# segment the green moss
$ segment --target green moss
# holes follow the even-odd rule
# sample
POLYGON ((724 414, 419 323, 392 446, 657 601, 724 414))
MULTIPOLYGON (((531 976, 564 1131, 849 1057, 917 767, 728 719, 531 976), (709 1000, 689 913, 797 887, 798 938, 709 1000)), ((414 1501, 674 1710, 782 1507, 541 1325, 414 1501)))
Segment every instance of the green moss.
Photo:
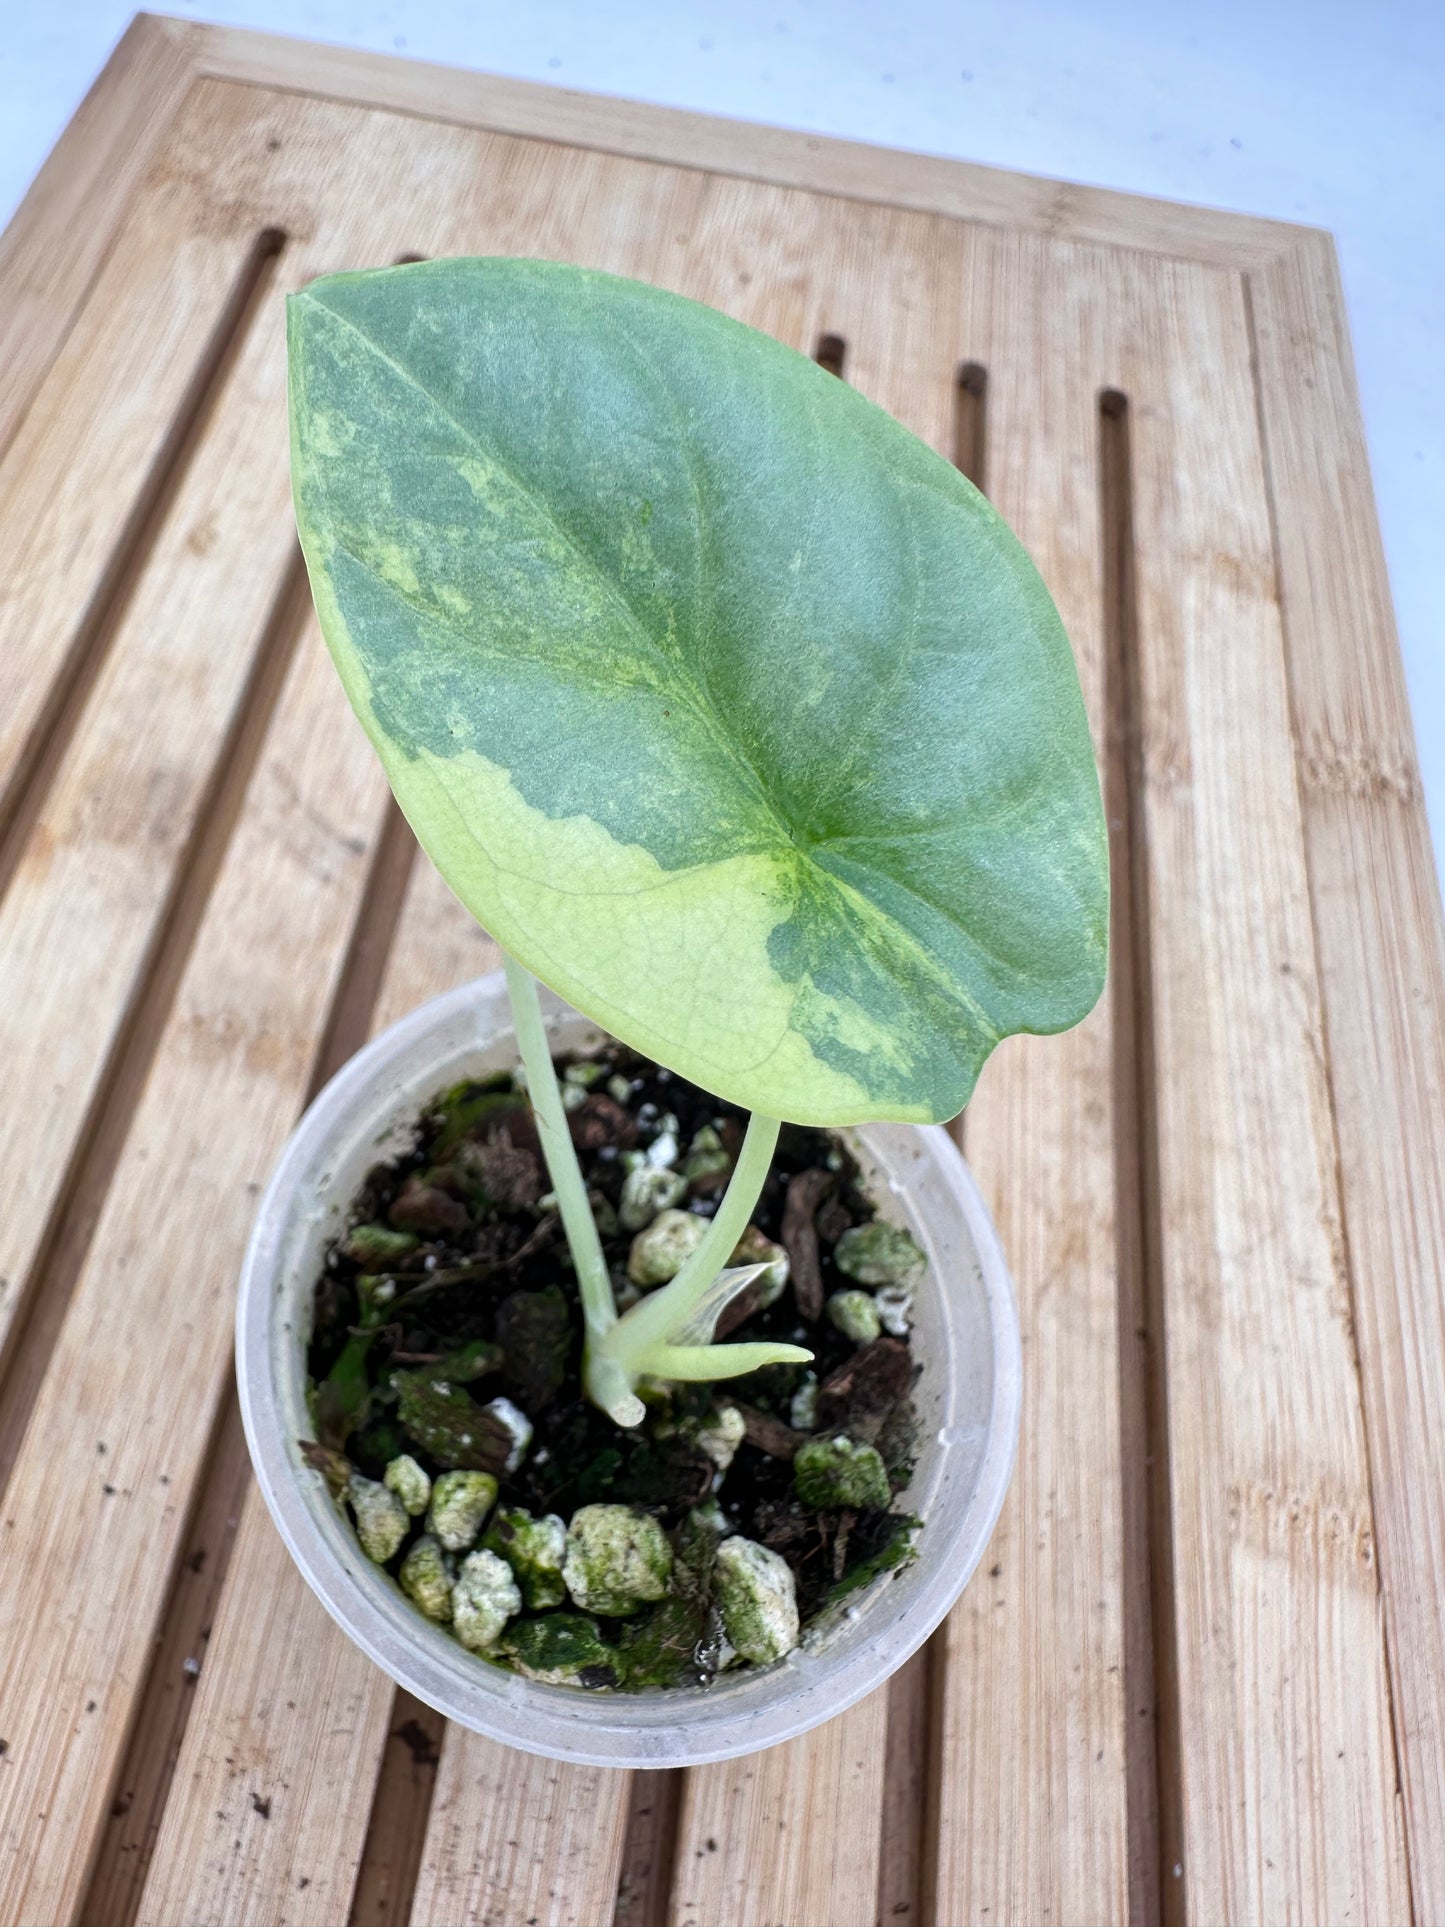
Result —
POLYGON ((598 1504, 583 1507, 573 1515, 568 1531, 563 1577, 572 1600, 582 1609, 621 1618, 666 1595, 673 1562, 672 1549, 658 1520, 623 1505, 598 1504))
POLYGON ((925 1263, 924 1255, 907 1231, 881 1219, 845 1230, 834 1248, 834 1258, 839 1270, 859 1283, 870 1286, 900 1285, 912 1281, 925 1263))
POLYGON ((697 1650, 706 1630, 713 1566, 721 1534, 713 1517, 694 1509, 673 1536, 674 1561, 668 1595, 641 1618, 627 1625, 621 1639, 621 1663, 625 1684, 632 1688, 659 1688, 675 1686, 694 1676, 697 1650))
POLYGON ((793 1464, 795 1490, 803 1503, 817 1510, 844 1508, 859 1510, 886 1510, 892 1498, 885 1465, 874 1447, 840 1436, 832 1438, 810 1440, 798 1449, 793 1464))
POLYGON ((392 1268, 418 1247, 419 1239, 415 1233, 396 1231, 380 1223, 367 1223, 352 1227, 341 1244, 344 1254, 368 1271, 380 1272, 392 1268))
POLYGON ((399 1423, 410 1440, 447 1470, 496 1471, 505 1461, 512 1441, 504 1426, 475 1402, 465 1389, 465 1380, 495 1369, 502 1357, 498 1348, 479 1342, 450 1359, 424 1369, 394 1372, 391 1381, 399 1399, 399 1423))
POLYGON ((618 1684, 618 1653, 601 1638, 595 1619, 578 1613, 555 1612, 538 1618, 516 1620, 504 1636, 500 1649, 525 1676, 548 1683, 599 1686, 618 1684))
POLYGON ((824 1596, 823 1607, 835 1604, 860 1590, 882 1574, 910 1563, 915 1556, 913 1541, 923 1522, 915 1515, 890 1515, 887 1533, 881 1545, 851 1568, 824 1596))
POLYGON ((482 1541, 483 1547, 505 1559, 514 1574, 527 1610, 536 1613, 562 1604, 567 1594, 562 1575, 566 1546, 566 1529, 562 1518, 552 1513, 537 1519, 523 1507, 504 1508, 495 1514, 482 1541))
POLYGON ((438 1099, 434 1108, 442 1126, 430 1148, 434 1161, 441 1162, 453 1147, 495 1119, 525 1109, 525 1099, 511 1089, 510 1073, 502 1073, 490 1079, 464 1082, 453 1087, 438 1099))

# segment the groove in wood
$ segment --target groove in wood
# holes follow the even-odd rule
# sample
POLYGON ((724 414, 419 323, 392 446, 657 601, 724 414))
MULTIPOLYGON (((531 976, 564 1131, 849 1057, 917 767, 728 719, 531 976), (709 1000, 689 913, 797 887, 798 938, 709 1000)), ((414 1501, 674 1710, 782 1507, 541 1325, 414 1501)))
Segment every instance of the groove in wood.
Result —
POLYGON ((348 1927, 405 1927, 410 1920, 447 1723, 441 1714, 400 1687, 396 1690, 348 1919, 348 1927))
POLYGON ((676 1856, 679 1812, 684 1776, 678 1769, 633 1772, 631 1776, 630 1797, 612 1927, 667 1927, 667 1913, 676 1856))
POLYGON ((165 1609, 100 1835, 78 1920, 113 1927, 133 1927, 195 1698, 195 1689, 206 1663, 211 1632, 251 1476, 237 1400, 231 1396, 219 1414, 169 1587, 165 1609))
MULTIPOLYGON (((127 1743, 81 1918, 119 1927, 133 1927, 194 1700, 194 1691, 227 1573, 251 1471, 234 1385, 228 1382, 213 1435, 194 1489, 191 1517, 167 1591, 162 1621, 127 1743)), ((317 1051, 305 1100, 307 1104, 364 1041, 416 848, 410 829, 389 794, 351 940, 317 1051)), ((310 597, 298 580, 299 556, 282 596, 284 630, 295 644, 310 597)), ((252 726, 259 743, 270 713, 264 703, 252 726)), ((285 647, 276 673, 278 690, 291 651, 285 647)), ((244 787, 244 767, 235 778, 244 787)))
POLYGON ((938 1783, 939 1724, 936 1715, 946 1658, 945 1641, 936 1633, 887 1682, 886 1748, 883 1777, 878 1886, 875 1914, 877 1927, 932 1927, 933 1899, 936 1883, 936 1813, 932 1799, 938 1783))
POLYGON ((260 231, 226 298, 206 347, 71 640, 65 661, 0 793, 0 896, 7 888, 43 802, 49 783, 81 716, 108 649, 131 598, 256 309, 270 286, 286 239, 278 229, 260 231))
POLYGON ((954 463, 982 494, 986 494, 987 370, 977 361, 966 361, 960 365, 955 383, 954 463))
POLYGON ((1100 516, 1107 725, 1105 796, 1111 863, 1110 995, 1113 1007, 1116 1216, 1119 1284, 1120 1414, 1124 1544, 1124 1645, 1130 1925, 1144 1927, 1156 1920, 1183 1927, 1183 1883, 1160 1873, 1179 1864, 1181 1800, 1169 1495, 1169 1446, 1164 1377, 1156 1363, 1164 1348, 1147 865, 1139 724, 1138 637, 1127 397, 1106 389, 1099 403, 1100 516))
POLYGON ((287 676, 310 599, 303 562, 298 549, 277 591, 248 678, 198 812, 195 831, 179 865, 111 1053, 97 1085, 73 1160, 59 1188, 13 1323, 7 1364, 0 1386, 0 1493, 6 1487, 123 1149, 134 1112, 198 934, 274 710, 287 676))

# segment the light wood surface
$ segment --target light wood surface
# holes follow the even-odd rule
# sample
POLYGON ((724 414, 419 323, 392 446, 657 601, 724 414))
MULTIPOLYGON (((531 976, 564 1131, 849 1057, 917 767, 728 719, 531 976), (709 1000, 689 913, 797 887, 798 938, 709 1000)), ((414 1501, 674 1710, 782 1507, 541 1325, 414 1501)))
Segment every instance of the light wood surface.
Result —
POLYGON ((1164 1321, 1183 1812, 1179 1858, 1186 1916, 1198 1919, 1402 1920, 1408 1909, 1363 1425, 1268 503, 1260 458, 1244 304, 1236 281, 1184 264, 1168 265, 1146 309, 1134 296, 1121 335, 1121 385, 1132 397, 1143 771, 1154 1004, 1164 1321))
POLYGON ((803 1738, 742 1761, 691 1770, 686 1777, 679 1824, 668 1927, 706 1927, 719 1920, 745 1927, 871 1919, 877 1889, 887 1695, 882 1689, 803 1738), (872 1816, 873 1825, 859 1824, 859 1813, 872 1816))
POLYGON ((1428 1921, 1445 1914, 1445 1446, 1445 950, 1330 243, 1308 230, 189 23, 134 25, 0 245, 0 991, 7 1092, 0 1108, 0 1518, 0 1922, 569 1923, 634 1927, 857 1927, 898 1903, 931 1927, 1085 1921, 1428 1921), (985 485, 1031 548, 1066 615, 1100 752, 1116 853, 1115 980, 1099 1011, 1068 1039, 1012 1041, 987 1068, 964 1131, 1017 1278, 1027 1375, 1019 1467, 992 1548, 905 1694, 876 1697, 788 1748, 685 1775, 644 1841, 628 1776, 564 1768, 422 1723, 406 1764, 407 1701, 333 1628, 290 1565, 245 1476, 228 1379, 232 1281, 258 1187, 313 1078, 376 1026, 491 963, 492 949, 409 847, 300 605, 287 501, 278 294, 319 270, 416 254, 496 251, 581 259, 707 299, 806 351, 838 335, 846 378, 947 454, 981 447, 985 485), (884 1794, 894 1775, 921 1790, 915 1813, 884 1794), (960 363, 987 375, 961 404, 960 363))
MULTIPOLYGON (((1021 1455, 993 1546, 947 1625, 936 1849, 939 1921, 1122 1920, 1126 1903, 1128 1839, 1115 1185, 1109 999, 1076 1031, 1061 1039, 1010 1039, 991 1059, 964 1120, 964 1145, 1008 1253, 1021 1315, 1025 1380, 1021 1455)), ((987 492, 1033 553, 1065 618, 1098 742, 1103 745, 1106 702, 1098 486, 1093 464, 1103 333, 1098 256, 1021 236, 977 234, 967 260, 968 319, 961 349, 988 368, 983 459, 987 492)))

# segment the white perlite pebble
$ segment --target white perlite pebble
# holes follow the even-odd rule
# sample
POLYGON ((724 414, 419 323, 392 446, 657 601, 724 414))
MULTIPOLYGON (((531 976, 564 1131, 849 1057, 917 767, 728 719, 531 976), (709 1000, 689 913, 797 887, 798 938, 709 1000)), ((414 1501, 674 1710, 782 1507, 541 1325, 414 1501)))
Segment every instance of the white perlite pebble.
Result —
POLYGON ((914 1294, 912 1286, 892 1285, 878 1289, 874 1294, 874 1304, 882 1330, 893 1337, 906 1338, 912 1325, 914 1294))
POLYGON ((670 1281, 701 1242, 708 1229, 708 1221, 694 1214, 676 1209, 666 1209, 633 1239, 627 1263, 627 1275, 639 1288, 648 1289, 670 1281))
POLYGON ((716 1410, 699 1423, 694 1436, 694 1443, 712 1462, 720 1474, 726 1471, 731 1464, 745 1436, 746 1428, 742 1413, 736 1406, 726 1405, 716 1410))
POLYGON ((725 1540, 717 1551, 714 1580, 715 1592, 727 1639, 740 1655, 756 1664, 768 1664, 782 1658, 799 1643, 799 1617, 792 1571, 779 1554, 739 1535, 725 1540))
POLYGON ((668 1113, 658 1120, 657 1134, 645 1153, 646 1164, 659 1169, 667 1169, 674 1165, 679 1154, 679 1146, 677 1137, 678 1121, 675 1115, 668 1113))
POLYGON ((688 1180, 680 1173, 644 1162, 630 1170, 624 1180, 618 1207, 618 1219, 624 1229, 636 1232, 650 1225, 660 1212, 678 1205, 687 1192, 688 1180))
POLYGON ((872 1295, 866 1291, 852 1289, 835 1293, 827 1299, 825 1310, 830 1322, 844 1335, 859 1345, 868 1344, 879 1337, 881 1330, 881 1320, 872 1295))
POLYGON ((414 1543, 402 1564, 399 1575, 401 1587, 425 1615, 439 1623, 450 1619, 452 1607, 452 1579, 442 1547, 435 1537, 425 1534, 414 1543))
POLYGON ((416 1518, 426 1511, 431 1496, 431 1480, 420 1464, 410 1454, 403 1454, 390 1461, 386 1467, 383 1480, 384 1485, 399 1498, 409 1515, 416 1518))
POLYGON ((383 1484, 353 1472, 348 1483, 347 1496, 355 1518, 357 1537, 368 1557, 382 1565, 395 1554, 405 1536, 409 1523, 408 1513, 401 1500, 383 1484))
POLYGON ((490 1551, 472 1552, 462 1564, 452 1594, 452 1620, 454 1632, 461 1643, 471 1651, 482 1652, 493 1645, 510 1618, 522 1610, 521 1594, 507 1561, 490 1551))
POLYGON ((759 1309, 768 1308, 776 1302, 787 1285, 790 1271, 790 1260, 784 1247, 770 1239, 755 1226, 749 1223, 738 1242, 730 1261, 734 1267, 762 1263, 768 1267, 757 1282, 757 1305, 759 1309))
POLYGON ((434 1484, 426 1526, 448 1552, 462 1552, 473 1544, 484 1520, 497 1498, 498 1482, 491 1474, 468 1471, 450 1471, 440 1475, 434 1484))
POLYGON ((497 1397, 487 1403, 484 1409, 494 1415, 507 1431, 512 1441, 504 1467, 506 1473, 512 1473, 520 1467, 532 1442, 533 1427, 528 1415, 506 1397, 497 1397))
POLYGON ((619 1504, 593 1504, 577 1510, 569 1524, 563 1579, 573 1601, 581 1610, 622 1617, 666 1595, 672 1564, 672 1551, 665 1533, 655 1518, 619 1504))
POLYGON ((807 1372, 793 1395, 790 1405, 789 1422, 793 1429, 810 1433, 816 1423, 818 1380, 814 1373, 807 1372))

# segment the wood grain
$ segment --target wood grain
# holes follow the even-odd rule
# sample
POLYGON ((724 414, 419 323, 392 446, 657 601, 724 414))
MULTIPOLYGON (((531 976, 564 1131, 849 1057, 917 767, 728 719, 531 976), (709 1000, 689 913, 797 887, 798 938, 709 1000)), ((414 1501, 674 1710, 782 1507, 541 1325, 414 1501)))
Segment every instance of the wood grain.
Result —
POLYGON ((181 23, 139 14, 131 23, 0 238, 0 364, 6 371, 0 395, 0 452, 6 447, 66 339, 100 272, 128 204, 174 116, 191 78, 195 43, 181 23))
POLYGON ((194 31, 197 70, 263 87, 296 90, 526 137, 849 199, 1043 235, 1120 245, 1146 253, 1181 254, 1237 266, 1254 265, 1309 230, 1278 222, 995 169, 970 163, 556 88, 224 27, 194 31))
MULTIPOLYGON (((1160 1741, 1183 1847, 1161 1881, 1169 1918, 1430 1919, 1445 1911, 1444 1455, 1435 1418, 1445 1393, 1445 950, 1330 244, 1309 230, 184 22, 137 23, 1 244, 0 784, 9 783, 13 888, 0 910, 12 1115, 40 1128, 1 1226, 12 1290, 31 1265, 85 1124, 184 869, 287 533, 276 360, 264 353, 266 303, 246 315, 189 432, 183 418, 262 229, 286 232, 285 277, 412 253, 507 251, 582 259, 705 298, 805 349, 837 335, 846 376, 950 454, 959 361, 987 368, 987 481, 1055 587, 1104 742, 1097 389, 1129 395, 1143 746, 1138 813, 1159 1112, 1153 1136, 1120 1106, 1112 1033, 1127 996, 1067 1039, 1012 1042, 988 1069, 967 1127, 1019 1284, 1028 1383, 1021 1465, 993 1547, 939 1650, 935 1922, 1153 1918, 1148 1748, 1126 1743, 1153 1666, 1178 1651, 1179 1726, 1160 1741), (1168 1439, 1142 1417, 1115 1286, 1140 1266, 1129 1166, 1155 1145, 1168 1439), (1178 1593, 1158 1656, 1136 1638, 1151 1601, 1135 1454, 1158 1461, 1178 1593), (74 1046, 58 1093, 43 1087, 46 1055, 74 1046)), ((5 1754, 0 1766, 0 1888, 15 1919, 74 1916, 192 1504, 227 1365, 229 1275, 259 1179, 325 1041, 357 1026, 381 953, 325 1028, 381 795, 312 645, 285 697, 168 1021, 128 1136, 72 1304, 26 1340, 39 1385, 4 1509, 5 1754)), ((141 1912, 146 1921, 337 1922, 352 1902, 393 1695, 306 1594, 253 1498, 246 1508, 141 1912)), ((788 1749, 689 1776, 679 1821, 672 1919, 854 1923, 871 1917, 880 1863, 883 1695, 788 1749)), ((560 1769, 448 1732, 424 1836, 413 1919, 610 1919, 627 1803, 625 1779, 560 1769)), ((380 991, 378 1022, 487 963, 486 943, 422 865, 380 991)))
MULTIPOLYGON (((269 604, 295 547, 288 516, 289 480, 277 426, 284 420, 285 366, 274 329, 251 327, 166 517, 71 743, 22 850, 0 910, 0 1040, 10 1099, 0 1112, 0 1159, 8 1173, 8 1208, 0 1217, 0 1354, 4 1349, 45 1232, 56 1179, 73 1156, 92 1098, 137 986, 178 865, 193 835, 208 776, 236 707, 269 604)), ((50 594, 60 604, 64 589, 51 570, 50 594)))
POLYGON ((524 1755, 453 1726, 447 1732, 411 1919, 416 1923, 464 1921, 471 1927, 513 1927, 516 1922, 535 1919, 540 1927, 604 1927, 612 1918, 627 1812, 628 1774, 613 1769, 577 1767, 524 1755))
POLYGON ((816 1922, 871 1922, 880 1868, 878 1827, 886 1737, 887 1691, 883 1687, 844 1714, 795 1741, 737 1761, 693 1770, 685 1778, 669 1927, 813 1927, 816 1922), (871 1824, 859 1824, 859 1814, 870 1815, 871 1824))
POLYGON ((1149 881, 1183 1814, 1180 1891, 1190 1919, 1403 1920, 1410 1910, 1395 1775, 1371 1503, 1269 513, 1257 435, 1246 317, 1238 278, 1168 263, 1122 303, 1119 386, 1132 397, 1144 805, 1149 881))
POLYGON ((1313 239, 1249 278, 1267 461, 1272 486, 1287 665, 1343 1206, 1345 1241, 1371 1463, 1374 1520, 1393 1683, 1393 1709, 1416 1921, 1445 1918, 1445 1727, 1439 1708, 1445 1660, 1445 1441, 1436 1418, 1445 1405, 1445 952, 1439 893, 1377 525, 1333 248, 1313 239))
MULTIPOLYGON (((1009 1256, 1021 1318, 1025 1382, 1019 1465, 983 1569, 948 1620, 938 1814, 936 1920, 950 1922, 1124 1920, 1127 1909, 1126 1723, 1140 1714, 1124 1703, 1123 1554, 1110 1001, 1106 997, 1083 1026, 1063 1038, 1009 1040, 987 1064, 965 1118, 965 1146, 1009 1256)), ((1023 237, 976 237, 968 259, 969 316, 958 353, 987 367, 989 494, 1032 552, 1058 604, 1075 649, 1096 743, 1104 745, 1106 667, 1100 588, 1096 389, 1108 319, 1099 299, 1100 254, 1023 237)))
POLYGON ((217 221, 204 190, 187 195, 168 183, 142 198, 104 275, 0 466, 0 565, 7 591, 0 603, 0 831, 4 828, 54 702, 57 680, 77 658, 103 652, 111 638, 100 632, 125 582, 134 551, 148 533, 148 498, 169 471, 193 375, 215 351, 237 286, 251 270, 261 223, 234 209, 217 221))
POLYGON ((340 1637, 283 1549, 254 1485, 247 1494, 224 1602, 215 1623, 137 1919, 143 1927, 337 1927, 347 1915, 390 1709, 390 1686, 358 1650, 340 1637))
POLYGON ((73 1912, 130 1717, 130 1699, 159 1611, 228 1361, 234 1276, 261 1184, 297 1110, 385 789, 314 632, 292 676, 151 1074, 4 1500, 5 1563, 0 1598, 9 1767, 0 1783, 0 1911, 18 1919, 61 1920, 73 1912))

